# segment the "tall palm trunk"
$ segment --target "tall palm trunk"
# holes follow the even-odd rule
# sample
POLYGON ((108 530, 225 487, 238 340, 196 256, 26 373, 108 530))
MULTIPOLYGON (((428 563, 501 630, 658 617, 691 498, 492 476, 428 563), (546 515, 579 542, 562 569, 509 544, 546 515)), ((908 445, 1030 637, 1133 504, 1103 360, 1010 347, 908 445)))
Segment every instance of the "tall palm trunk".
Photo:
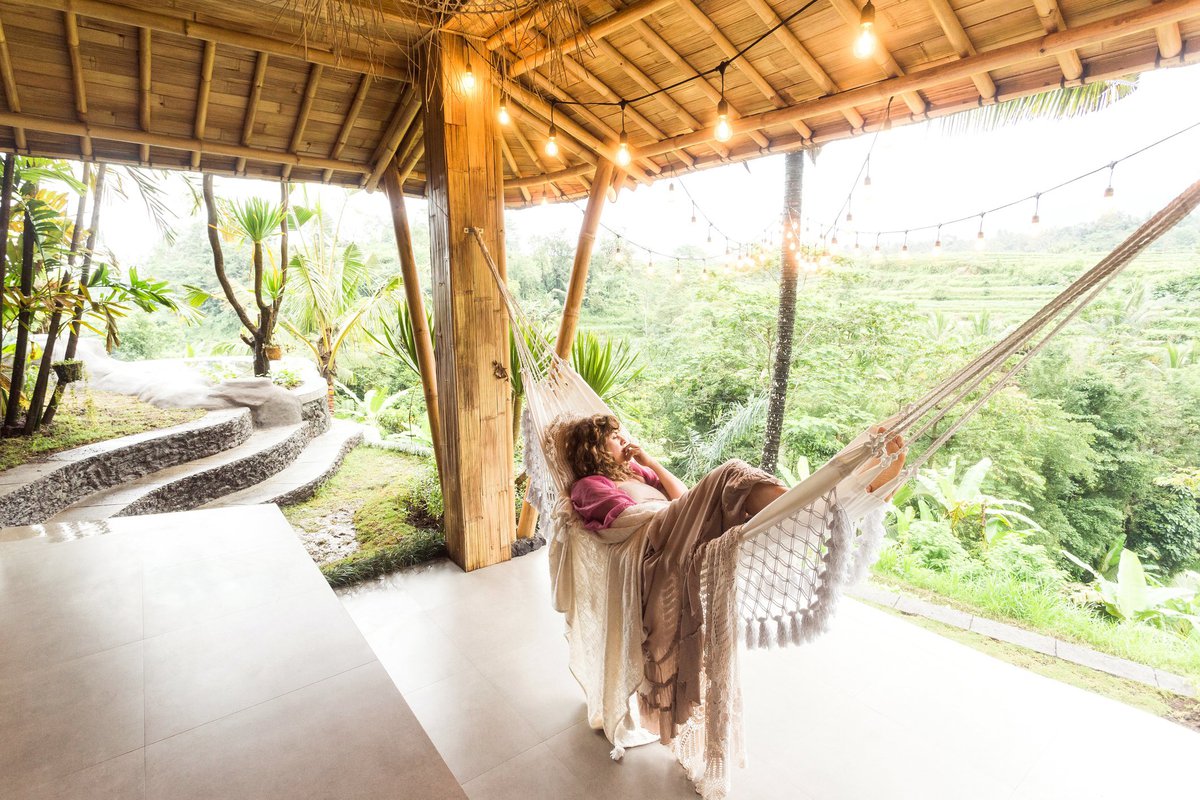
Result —
POLYGON ((36 227, 28 206, 37 193, 35 185, 26 204, 22 237, 22 260, 20 280, 20 291, 21 303, 17 320, 17 333, 10 385, 9 401, 6 411, 4 424, 7 433, 20 432, 14 430, 20 409, 20 399, 24 384, 24 376, 28 351, 29 334, 33 318, 33 313, 30 303, 33 287, 36 227))
MULTIPOLYGON (((91 220, 85 245, 80 272, 79 284, 82 288, 88 282, 100 225, 100 213, 107 169, 107 165, 102 162, 97 169, 92 196, 91 220)), ((75 357, 84 307, 82 299, 74 308, 70 332, 64 358, 69 360, 75 357)))
MULTIPOLYGON (((3 289, 6 285, 7 269, 7 239, 9 227, 11 220, 11 206, 12 194, 15 178, 16 154, 7 154, 5 157, 2 188, 0 188, 0 322, 3 318, 3 289)), ((0 323, 0 351, 2 351, 3 335, 3 325, 0 323)))
MULTIPOLYGON (((777 320, 777 340, 768 405, 766 431, 761 466, 766 472, 774 472, 777 467, 790 370, 794 329, 798 271, 798 252, 789 247, 785 236, 781 246, 781 276, 779 309, 777 320)), ((785 160, 784 217, 787 225, 800 218, 802 200, 804 151, 788 153, 785 160)))

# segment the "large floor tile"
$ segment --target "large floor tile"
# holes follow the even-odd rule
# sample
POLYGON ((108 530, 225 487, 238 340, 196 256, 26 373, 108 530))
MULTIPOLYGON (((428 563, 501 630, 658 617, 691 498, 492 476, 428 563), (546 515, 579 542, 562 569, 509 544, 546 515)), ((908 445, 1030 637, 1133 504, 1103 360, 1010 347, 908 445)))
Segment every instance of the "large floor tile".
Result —
POLYGON ((23 800, 111 800, 142 800, 145 795, 145 776, 144 753, 141 748, 73 773, 38 787, 29 789, 27 793, 22 793, 23 800))
POLYGON ((694 800, 697 796, 693 786, 667 747, 654 743, 628 749, 621 761, 613 761, 610 757, 612 746, 601 731, 592 730, 586 723, 580 723, 549 739, 545 744, 562 764, 588 787, 590 798, 654 798, 658 800, 694 800))
POLYGON ((473 669, 404 696, 448 766, 460 782, 466 782, 488 771, 539 743, 541 738, 491 682, 473 669))
POLYGON ((237 506, 193 512, 152 515, 121 519, 140 520, 139 525, 128 534, 134 539, 144 566, 147 571, 217 557, 230 559, 259 549, 298 545, 295 534, 276 506, 237 506))
POLYGON ((466 783, 463 788, 470 800, 586 800, 593 795, 580 779, 564 767, 545 745, 538 745, 466 783))
POLYGON ((147 800, 293 800, 300 798, 352 798, 356 800, 392 800, 399 797, 439 800, 465 797, 378 663, 372 663, 146 747, 147 800))
POLYGON ((237 555, 184 562, 146 571, 144 577, 144 634, 150 637, 262 605, 303 592, 328 591, 328 586, 303 549, 297 544, 289 547, 257 549, 237 555))
POLYGON ((474 663, 479 664, 492 660, 516 649, 534 644, 561 641, 565 629, 562 615, 554 611, 547 601, 543 603, 509 597, 493 598, 472 597, 458 602, 445 604, 429 611, 428 615, 456 645, 460 647, 474 663))
POLYGON ((146 742, 159 740, 375 660, 374 655, 330 591, 295 596, 145 640, 146 704, 146 742))
POLYGON ((524 646, 476 665, 479 669, 501 692, 505 698, 543 739, 547 739, 574 725, 586 721, 586 706, 582 689, 568 668, 569 649, 564 638, 557 638, 524 646))
POLYGON ((42 547, 17 547, 10 550, 7 545, 0 545, 0 604, 16 603, 60 592, 65 588, 92 584, 105 579, 136 580, 143 569, 135 551, 124 538, 108 539, 101 537, 93 537, 64 543, 60 546, 42 547))
POLYGON ((22 791, 108 760, 144 745, 142 643, 138 642, 59 664, 0 679, 0 797, 20 797, 22 791))
POLYGON ((142 590, 140 581, 105 576, 94 580, 59 586, 52 590, 32 592, 24 601, 0 603, 0 676, 41 668, 140 640, 142 636, 142 590))
POLYGON ((373 651, 393 679, 398 689, 406 695, 451 677, 467 672, 476 673, 476 668, 463 650, 447 637, 438 626, 424 616, 410 618, 401 618, 391 625, 384 627, 377 626, 364 633, 373 651))

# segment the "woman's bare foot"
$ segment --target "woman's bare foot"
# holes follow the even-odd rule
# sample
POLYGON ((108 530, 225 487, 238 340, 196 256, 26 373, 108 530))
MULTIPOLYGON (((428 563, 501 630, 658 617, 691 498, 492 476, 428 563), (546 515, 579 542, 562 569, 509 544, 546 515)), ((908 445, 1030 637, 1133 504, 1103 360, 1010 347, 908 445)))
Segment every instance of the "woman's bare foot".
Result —
MULTIPOLYGON (((868 487, 868 492, 873 492, 885 485, 897 476, 903 468, 906 458, 906 453, 900 452, 904 447, 906 443, 902 435, 897 434, 888 440, 885 444, 886 451, 889 455, 899 453, 895 459, 875 477, 868 487)), ((879 464, 881 460, 877 458, 873 458, 864 465, 864 470, 868 470, 879 464)), ((881 433, 885 430, 881 427, 877 427, 873 432, 881 433)))
POLYGON ((771 483, 759 483, 750 491, 745 504, 745 509, 750 518, 754 516, 786 492, 788 488, 771 483))

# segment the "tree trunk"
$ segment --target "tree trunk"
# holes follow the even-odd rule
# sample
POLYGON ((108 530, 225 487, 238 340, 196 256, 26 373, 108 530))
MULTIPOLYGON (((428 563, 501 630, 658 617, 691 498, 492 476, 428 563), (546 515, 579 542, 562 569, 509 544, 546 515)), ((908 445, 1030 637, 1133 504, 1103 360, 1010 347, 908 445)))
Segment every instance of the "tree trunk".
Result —
MULTIPOLYGON (((214 270, 227 300, 248 334, 242 337, 254 354, 254 370, 256 375, 262 375, 269 372, 269 361, 266 356, 264 341, 260 327, 253 322, 248 313, 237 298, 236 293, 227 276, 219 232, 219 219, 213 189, 213 177, 211 173, 204 176, 202 186, 202 194, 206 210, 208 239, 213 256, 214 270)), ((261 287, 261 243, 255 243, 255 262, 256 266, 255 285, 256 301, 261 287)))
MULTIPOLYGON (((92 194, 91 220, 80 272, 80 286, 84 287, 89 279, 100 223, 100 213, 106 174, 106 163, 100 163, 96 173, 95 183, 92 194)), ((75 306, 67 347, 64 358, 69 360, 75 357, 83 312, 83 300, 75 306)))
MULTIPOLYGON (((20 281, 21 306, 18 313, 18 326, 10 384, 9 399, 5 417, 5 428, 12 434, 20 409, 20 401, 28 352, 29 333, 32 322, 33 312, 29 302, 33 287, 33 267, 35 256, 35 244, 36 230, 34 222, 27 205, 24 216, 22 239, 22 261, 20 281)), ((36 197, 36 186, 34 186, 30 197, 36 197)))
MULTIPOLYGON (((766 431, 761 466, 763 470, 774 474, 777 467, 790 371, 794 330, 798 266, 798 251, 793 251, 784 236, 781 246, 781 272, 780 299, 777 324, 777 341, 768 406, 766 431)), ((801 219, 804 151, 788 153, 785 158, 784 217, 786 227, 801 219)))
MULTIPOLYGON (((7 267, 7 235, 11 220, 11 202, 15 176, 16 154, 6 154, 3 173, 3 183, 0 191, 0 234, 3 238, 0 242, 0 320, 3 320, 3 289, 6 285, 7 267)), ((0 351, 2 351, 3 339, 3 326, 0 324, 0 351)))

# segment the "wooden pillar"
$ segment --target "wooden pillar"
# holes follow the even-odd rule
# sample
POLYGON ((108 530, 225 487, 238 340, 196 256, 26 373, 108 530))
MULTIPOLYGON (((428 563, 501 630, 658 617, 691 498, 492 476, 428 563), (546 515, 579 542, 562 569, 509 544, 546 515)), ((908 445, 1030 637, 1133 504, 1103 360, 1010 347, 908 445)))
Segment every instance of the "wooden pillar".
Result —
MULTIPOLYGON (((614 174, 614 164, 602 158, 598 163, 592 182, 592 186, 580 232, 555 349, 560 358, 569 359, 577 328, 582 302, 584 297, 596 233, 607 196, 609 186, 614 174)), ((517 538, 531 538, 536 531, 537 511, 527 501, 522 508, 517 530, 517 538)))
POLYGON ((384 190, 390 202, 392 219, 404 283, 405 294, 412 321, 417 353, 417 358, 430 427, 433 449, 438 471, 444 488, 441 422, 438 404, 434 351, 416 267, 410 228, 403 193, 394 161, 385 171, 383 178, 384 190))
POLYGON ((443 36, 426 50, 423 120, 437 355, 436 369, 441 418, 446 537, 450 556, 466 571, 508 560, 515 535, 508 318, 494 277, 468 228, 479 228, 504 277, 503 177, 495 130, 497 101, 486 61, 458 38, 443 36), (470 91, 462 87, 462 76, 468 61, 477 80, 470 91))

